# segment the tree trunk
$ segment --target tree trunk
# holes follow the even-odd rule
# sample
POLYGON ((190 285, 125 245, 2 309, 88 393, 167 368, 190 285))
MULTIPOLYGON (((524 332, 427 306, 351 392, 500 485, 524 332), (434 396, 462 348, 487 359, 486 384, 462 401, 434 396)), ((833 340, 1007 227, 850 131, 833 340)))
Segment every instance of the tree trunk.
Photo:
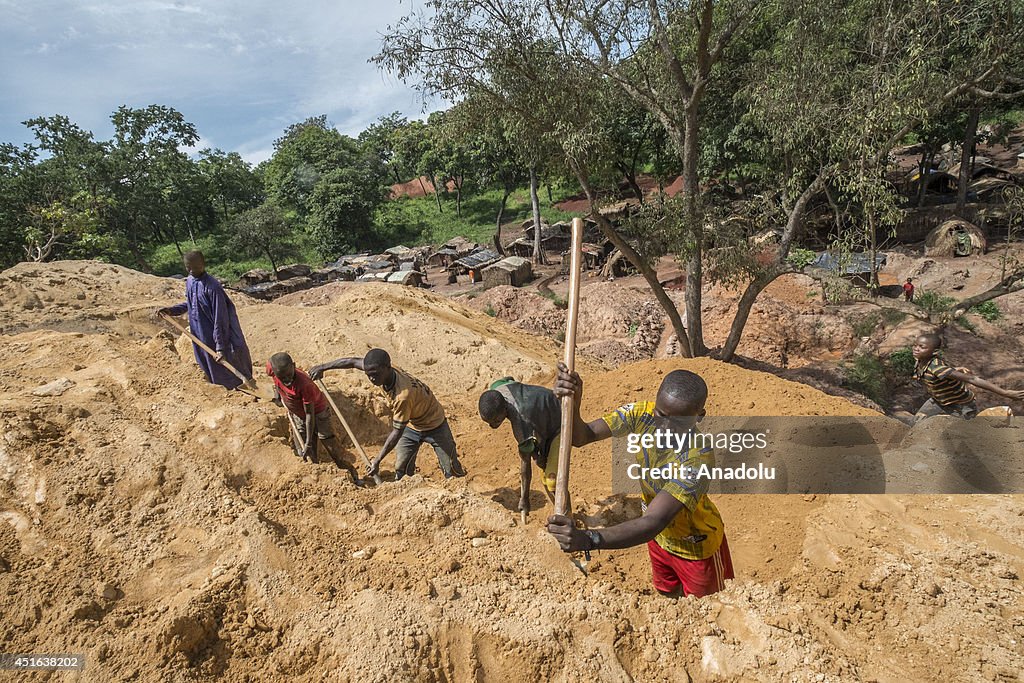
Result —
POLYGON ((266 248, 265 251, 272 266, 272 272, 273 270, 275 280, 279 280, 278 269, 276 262, 273 256, 270 248, 266 248))
POLYGON ((687 263, 685 300, 690 350, 693 357, 705 355, 708 351, 703 339, 702 322, 702 288, 703 224, 699 205, 697 168, 698 160, 698 113, 695 105, 687 109, 683 145, 683 175, 684 179, 683 196, 684 208, 692 243, 692 254, 687 263))
POLYGON ((532 206, 534 232, 533 263, 540 265, 545 263, 544 256, 542 248, 541 221, 538 192, 538 181, 535 164, 531 164, 530 169, 530 190, 532 206))
POLYGON ((505 256, 505 252, 501 242, 501 229, 508 198, 512 191, 510 188, 506 187, 500 203, 496 221, 496 230, 493 237, 493 242, 496 250, 500 255, 505 256))
POLYGON ((635 167, 631 168, 626 164, 618 160, 614 165, 621 174, 635 196, 642 203, 644 199, 642 191, 635 177, 635 167))
POLYGON ((959 173, 956 212, 961 218, 965 218, 964 214, 966 205, 968 186, 970 182, 971 161, 975 142, 980 111, 979 107, 975 106, 970 109, 967 123, 965 129, 961 154, 960 171, 959 173))
POLYGON ((623 253, 642 275, 666 314, 679 341, 681 353, 685 357, 691 357, 690 344, 687 331, 676 306, 659 282, 655 271, 629 244, 615 229, 609 220, 598 211, 597 198, 591 187, 587 176, 578 169, 573 169, 588 199, 592 216, 597 222, 604 235, 623 253))
POLYGON ((421 188, 422 193, 423 191, 423 196, 426 197, 428 193, 427 192, 425 186, 423 182, 423 178, 422 174, 417 176, 417 181, 418 181, 421 188))
POLYGON ((456 189, 456 198, 457 216, 461 218, 461 193, 462 181, 453 181, 455 185, 456 189))
POLYGON ((869 286, 872 296, 877 296, 878 290, 880 286, 878 277, 877 256, 878 245, 877 244, 877 228, 874 213, 870 211, 868 213, 869 231, 870 247, 869 256, 871 260, 870 282, 869 286))
POLYGON ((922 154, 921 160, 919 164, 918 195, 916 199, 916 205, 923 208, 925 198, 926 180, 930 173, 930 163, 931 153, 927 148, 922 154))
POLYGON ((553 204, 553 198, 551 185, 552 184, 548 183, 546 184, 546 188, 548 199, 549 206, 553 204))
POLYGON ((440 197, 439 190, 435 174, 431 174, 429 178, 431 182, 434 189, 434 194, 438 211, 439 213, 443 213, 442 205, 440 197))
POLYGON ((801 226, 803 214, 810 200, 825 188, 825 178, 820 173, 803 192, 791 209, 776 256, 775 264, 769 267, 768 271, 749 283, 737 305, 737 310, 732 323, 721 358, 724 362, 732 362, 752 307, 760 293, 780 275, 791 271, 787 263, 788 254, 801 226))
POLYGON ((957 318, 976 305, 1005 295, 1024 290, 1024 270, 1018 270, 1005 277, 1000 283, 988 290, 977 295, 965 299, 954 306, 948 314, 951 319, 957 318))

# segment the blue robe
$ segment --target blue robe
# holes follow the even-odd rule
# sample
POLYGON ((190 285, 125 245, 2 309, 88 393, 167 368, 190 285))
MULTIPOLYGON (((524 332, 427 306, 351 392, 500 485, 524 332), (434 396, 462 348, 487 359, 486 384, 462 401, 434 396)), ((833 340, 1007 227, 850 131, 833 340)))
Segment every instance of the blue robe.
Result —
MULTIPOLYGON (((243 335, 235 307, 218 281, 207 272, 197 278, 189 275, 186 282, 186 302, 170 307, 170 311, 174 316, 187 312, 190 332, 208 346, 223 354, 225 360, 248 378, 252 378, 252 363, 250 353, 243 335)), ((196 361, 203 370, 209 382, 233 389, 241 385, 241 381, 225 367, 197 345, 193 344, 196 361)))

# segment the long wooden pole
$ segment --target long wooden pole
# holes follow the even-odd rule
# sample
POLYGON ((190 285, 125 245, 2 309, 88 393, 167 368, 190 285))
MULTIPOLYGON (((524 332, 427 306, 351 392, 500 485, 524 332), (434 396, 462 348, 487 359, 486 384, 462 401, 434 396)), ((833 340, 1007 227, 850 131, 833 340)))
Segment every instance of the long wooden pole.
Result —
MULTIPOLYGON (((569 372, 574 372, 577 323, 578 319, 582 245, 584 227, 582 219, 574 218, 572 222, 572 242, 568 299, 568 310, 563 361, 569 372)), ((567 396, 561 399, 561 425, 559 455, 555 497, 555 514, 568 515, 569 492, 568 488, 574 411, 574 397, 567 396)))
MULTIPOLYGON (((359 442, 334 400, 326 386, 322 380, 318 380, 317 383, 323 392, 342 425, 361 457, 365 465, 369 468, 371 463, 365 451, 359 442)), ((375 484, 381 485, 382 481, 379 475, 375 474, 373 477, 375 484)))
POLYGON ((293 439, 299 451, 298 455, 302 455, 304 453, 306 445, 300 434, 290 413, 286 413, 286 417, 288 421, 293 439))
POLYGON ((246 377, 230 363, 226 360, 222 358, 218 360, 218 354, 192 334, 175 319, 167 315, 161 314, 162 318, 170 323, 218 362, 240 379, 244 386, 250 389, 255 389, 255 380, 246 377))

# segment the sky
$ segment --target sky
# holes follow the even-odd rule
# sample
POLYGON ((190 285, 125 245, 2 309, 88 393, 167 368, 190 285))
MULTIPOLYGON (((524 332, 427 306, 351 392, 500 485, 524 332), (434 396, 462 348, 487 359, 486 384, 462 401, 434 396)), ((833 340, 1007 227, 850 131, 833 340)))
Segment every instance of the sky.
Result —
POLYGON ((258 163, 272 155, 272 143, 288 125, 323 113, 340 132, 354 136, 379 117, 397 110, 410 118, 421 118, 424 110, 420 95, 366 61, 379 50, 382 32, 417 5, 417 0, 100 0, 94 1, 0 0, 0 142, 30 142, 32 133, 20 123, 32 117, 62 114, 103 140, 111 136, 110 114, 122 104, 135 107, 159 104, 174 107, 196 126, 201 137, 197 149, 210 146, 240 153, 248 162, 258 163))

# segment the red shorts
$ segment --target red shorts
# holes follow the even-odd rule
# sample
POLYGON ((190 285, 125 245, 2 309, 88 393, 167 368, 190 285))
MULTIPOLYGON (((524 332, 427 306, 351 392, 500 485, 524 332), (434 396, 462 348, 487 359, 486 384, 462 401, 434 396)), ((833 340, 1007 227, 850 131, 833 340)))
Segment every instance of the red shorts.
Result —
POLYGON ((724 580, 735 578, 726 538, 723 536, 722 542, 718 550, 710 557, 700 560, 688 560, 668 552, 653 540, 648 542, 648 547, 652 569, 652 581, 655 588, 661 593, 690 595, 702 597, 724 589, 724 580))

